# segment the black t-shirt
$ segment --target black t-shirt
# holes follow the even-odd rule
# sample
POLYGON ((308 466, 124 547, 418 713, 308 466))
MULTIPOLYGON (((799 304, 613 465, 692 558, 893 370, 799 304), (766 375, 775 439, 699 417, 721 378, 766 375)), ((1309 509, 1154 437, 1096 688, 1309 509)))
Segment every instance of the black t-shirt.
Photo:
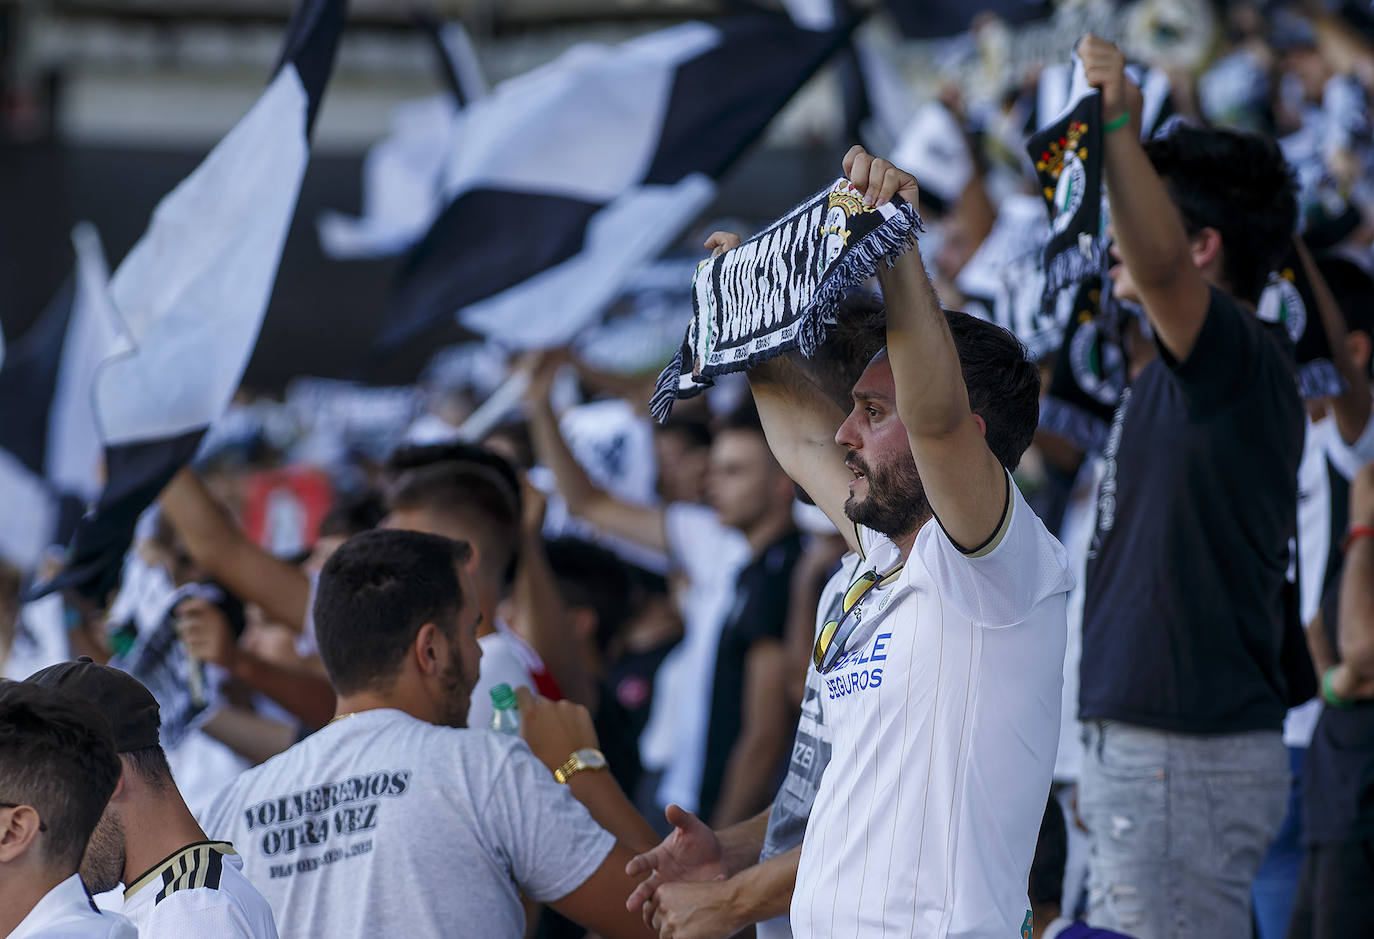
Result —
MULTIPOLYGON (((768 546, 741 571, 736 581, 736 600, 723 625, 718 648, 699 807, 699 816, 709 819, 713 813, 721 790, 730 754, 742 728, 746 662, 749 651, 760 640, 784 640, 792 571, 803 550, 800 533, 791 532, 768 546)), ((784 753, 777 770, 780 775, 788 754, 784 753)))
MULTIPOLYGON (((1360 701, 1347 710, 1324 705, 1305 758, 1303 777, 1304 842, 1308 845, 1361 841, 1374 838, 1374 701, 1360 701)), ((1338 623, 1340 580, 1338 576, 1324 596, 1321 612, 1331 646, 1339 658, 1338 623)))
POLYGON ((1082 638, 1080 718, 1111 719, 1174 732, 1225 733, 1282 727, 1289 691, 1279 662, 1285 627, 1285 577, 1296 526, 1297 472, 1302 452, 1304 416, 1295 381, 1291 347, 1282 336, 1215 289, 1205 320, 1189 358, 1176 363, 1164 349, 1124 393, 1105 446, 1106 474, 1099 492, 1098 525, 1089 556, 1082 638))

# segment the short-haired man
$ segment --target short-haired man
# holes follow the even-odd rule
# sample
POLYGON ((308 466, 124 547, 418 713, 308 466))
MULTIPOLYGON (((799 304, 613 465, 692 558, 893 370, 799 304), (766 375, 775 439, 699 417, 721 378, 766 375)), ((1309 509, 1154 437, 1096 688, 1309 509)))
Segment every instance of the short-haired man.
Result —
MULTIPOLYGON (((1038 419, 1039 373, 1009 332, 965 315, 942 311, 914 246, 879 276, 886 303, 888 344, 853 385, 849 414, 789 359, 773 359, 749 376, 774 455, 865 559, 835 622, 820 630, 813 660, 823 680, 831 756, 809 815, 791 902, 791 927, 797 936, 919 935, 933 937, 1016 935, 1028 920, 1026 885, 1057 749, 1069 575, 1067 555, 1021 497, 1009 474, 1030 442, 1038 419)), ((899 194, 914 205, 918 189, 912 176, 856 147, 845 156, 845 172, 871 207, 899 194)))
POLYGON ((1147 939, 1176 935, 1179 922, 1195 933, 1227 937, 1251 933, 1250 885, 1284 815, 1289 787, 1289 758, 1280 733, 1289 701, 1289 677, 1283 666, 1289 545, 1297 526, 1297 473, 1303 446, 1303 415, 1288 338, 1260 321, 1253 308, 1268 278, 1288 250, 1296 213, 1292 181, 1276 144, 1261 137, 1183 125, 1143 146, 1138 142, 1139 92, 1124 76, 1124 55, 1112 44, 1088 35, 1077 46, 1089 83, 1101 89, 1104 122, 1103 162, 1114 238, 1113 294, 1142 305, 1160 351, 1123 393, 1105 449, 1105 470, 1086 578, 1079 713, 1088 733, 1077 803, 1091 834, 1089 921, 1147 939))
POLYGON ((91 901, 78 873, 83 852, 119 777, 119 764, 110 739, 109 727, 90 706, 48 689, 14 682, 0 682, 0 934, 13 939, 86 939, 137 939, 137 930, 120 915, 100 913, 91 901))
POLYGON ((122 913, 135 925, 144 939, 179 939, 197 935, 244 939, 275 939, 277 932, 269 905, 241 872, 242 861, 230 843, 209 840, 179 793, 159 741, 160 710, 153 695, 131 675, 85 658, 48 667, 28 678, 27 683, 51 688, 96 705, 109 721, 121 766, 120 780, 88 844, 81 866, 81 876, 92 893, 104 893, 124 884, 122 913))
POLYGON ((522 729, 539 759, 520 740, 465 726, 482 653, 475 634, 481 614, 467 546, 441 536, 405 530, 380 530, 353 537, 335 552, 321 573, 314 606, 317 641, 339 701, 338 717, 322 730, 231 783, 207 815, 209 831, 234 838, 245 860, 245 869, 268 897, 284 935, 345 937, 477 935, 519 938, 525 927, 522 893, 609 937, 648 935, 622 902, 635 883, 624 871, 633 847, 652 843, 652 836, 595 755, 582 750, 596 741, 586 710, 569 703, 534 702, 522 691, 522 729), (560 744, 559 727, 577 729, 576 743, 560 744), (560 767, 567 786, 555 782, 548 765, 560 767))

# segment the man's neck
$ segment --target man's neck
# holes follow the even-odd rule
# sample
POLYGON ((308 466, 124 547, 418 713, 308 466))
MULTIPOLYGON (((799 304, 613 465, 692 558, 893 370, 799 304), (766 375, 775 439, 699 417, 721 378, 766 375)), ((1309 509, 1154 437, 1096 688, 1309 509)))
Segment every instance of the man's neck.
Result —
POLYGON ((1032 906, 1032 939, 1042 939, 1048 926, 1060 916, 1060 907, 1056 905, 1049 905, 1045 906, 1032 906))
POLYGON ((786 513, 779 512, 771 513, 748 528, 742 530, 749 544, 752 558, 757 558, 769 547, 781 538, 795 530, 789 506, 786 513))
POLYGON ((898 547, 900 556, 904 564, 909 558, 915 541, 922 528, 933 519, 933 515, 926 515, 909 533, 896 537, 892 537, 893 543, 898 547))
MULTIPOLYGON (((349 695, 340 695, 337 700, 335 722, 358 713, 383 709, 398 710, 420 720, 430 723, 439 723, 438 715, 434 713, 431 705, 412 696, 389 692, 362 691, 349 695)), ((397 688, 401 687, 403 681, 397 681, 397 688)))
POLYGON ((169 782, 165 790, 148 793, 131 813, 129 806, 124 807, 121 820, 124 828, 126 855, 124 873, 125 889, 156 866, 188 845, 209 840, 206 834, 189 810, 176 788, 169 782))
POLYGON ((497 632, 496 619, 496 612, 499 605, 502 592, 500 586, 483 572, 478 572, 474 578, 478 604, 481 618, 476 630, 476 636, 480 638, 497 632))
POLYGON ((70 872, 64 875, 47 872, 40 874, 34 870, 26 874, 14 871, 0 869, 0 936, 7 936, 16 929, 38 903, 55 887, 71 876, 70 872))

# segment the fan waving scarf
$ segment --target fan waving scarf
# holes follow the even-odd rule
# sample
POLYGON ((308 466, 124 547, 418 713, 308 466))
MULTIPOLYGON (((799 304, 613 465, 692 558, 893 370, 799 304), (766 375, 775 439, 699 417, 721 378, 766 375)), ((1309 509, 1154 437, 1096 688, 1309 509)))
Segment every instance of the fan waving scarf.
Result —
POLYGON ((912 246, 922 226, 914 207, 898 197, 880 207, 867 206, 858 190, 841 178, 735 249, 700 263, 693 281, 693 315, 681 348, 660 376, 651 403, 651 414, 661 422, 667 418, 676 399, 691 397, 708 387, 716 376, 745 369, 794 348, 809 357, 817 349, 845 291, 864 282, 912 246))

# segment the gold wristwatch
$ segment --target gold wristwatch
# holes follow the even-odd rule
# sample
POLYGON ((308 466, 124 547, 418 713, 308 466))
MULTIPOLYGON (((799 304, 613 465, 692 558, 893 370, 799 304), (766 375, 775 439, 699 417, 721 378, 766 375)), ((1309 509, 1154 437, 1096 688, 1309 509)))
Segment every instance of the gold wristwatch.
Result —
POLYGON ((602 752, 592 748, 583 748, 573 752, 566 762, 554 771, 554 779, 561 784, 566 784, 573 775, 586 770, 600 771, 608 768, 608 764, 602 752))

